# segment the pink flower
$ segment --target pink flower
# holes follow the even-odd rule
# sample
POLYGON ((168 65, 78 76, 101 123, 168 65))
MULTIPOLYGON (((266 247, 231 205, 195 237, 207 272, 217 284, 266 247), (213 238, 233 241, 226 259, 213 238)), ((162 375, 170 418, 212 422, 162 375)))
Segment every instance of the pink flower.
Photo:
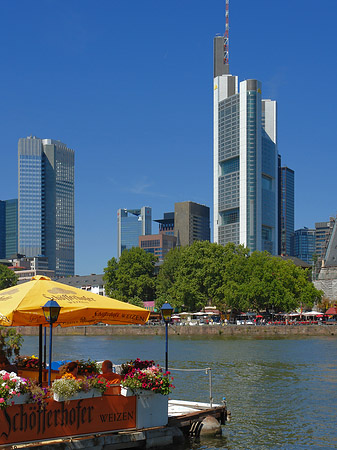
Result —
POLYGON ((4 398, 0 398, 0 403, 4 403, 5 402, 4 398))

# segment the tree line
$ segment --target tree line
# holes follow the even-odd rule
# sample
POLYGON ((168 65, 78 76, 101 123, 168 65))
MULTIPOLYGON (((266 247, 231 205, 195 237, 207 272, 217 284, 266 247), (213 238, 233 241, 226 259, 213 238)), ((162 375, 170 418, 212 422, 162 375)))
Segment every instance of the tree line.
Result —
POLYGON ((230 243, 224 246, 206 241, 199 241, 190 246, 172 249, 166 256, 164 262, 159 268, 156 264, 157 259, 154 255, 136 247, 129 250, 125 250, 118 261, 114 258, 110 259, 104 271, 105 290, 107 296, 141 306, 144 301, 155 300, 158 310, 166 300, 174 307, 191 311, 198 311, 209 305, 215 306, 222 311, 261 311, 290 312, 299 307, 310 308, 321 299, 323 293, 315 288, 310 279, 310 271, 297 266, 291 261, 272 256, 267 252, 256 251, 250 254, 248 249, 243 246, 230 243))

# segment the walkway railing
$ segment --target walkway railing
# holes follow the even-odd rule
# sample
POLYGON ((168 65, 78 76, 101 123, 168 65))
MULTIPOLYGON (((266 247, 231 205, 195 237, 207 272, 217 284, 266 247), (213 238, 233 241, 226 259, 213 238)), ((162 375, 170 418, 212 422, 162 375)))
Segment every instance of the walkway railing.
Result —
POLYGON ((203 372, 207 375, 208 373, 209 377, 209 403, 211 408, 213 404, 212 387, 212 369, 209 367, 206 368, 198 369, 186 369, 172 368, 168 368, 169 371, 173 371, 190 372, 203 372))

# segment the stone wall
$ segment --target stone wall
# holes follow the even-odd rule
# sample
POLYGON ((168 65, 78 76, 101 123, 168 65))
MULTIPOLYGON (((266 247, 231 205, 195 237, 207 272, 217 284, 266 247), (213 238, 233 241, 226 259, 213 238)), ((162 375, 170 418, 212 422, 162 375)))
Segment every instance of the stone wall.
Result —
MULTIPOLYGON (((255 337, 286 336, 337 336, 337 325, 304 325, 264 326, 255 326, 233 325, 221 326, 217 325, 199 326, 174 326, 169 325, 169 335, 186 336, 216 336, 255 337)), ((63 328, 57 327, 53 329, 53 336, 62 335, 70 335, 97 336, 105 335, 120 336, 165 335, 165 326, 153 326, 149 325, 143 326, 92 326, 70 327, 63 328)), ((17 327, 18 332, 24 335, 38 335, 38 327, 17 327)))

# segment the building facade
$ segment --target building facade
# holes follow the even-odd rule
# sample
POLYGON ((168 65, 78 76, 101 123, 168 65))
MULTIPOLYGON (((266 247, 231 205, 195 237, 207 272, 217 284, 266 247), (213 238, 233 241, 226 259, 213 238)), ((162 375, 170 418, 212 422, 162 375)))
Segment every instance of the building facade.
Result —
POLYGON ((18 199, 12 199, 10 200, 0 201, 0 258, 9 258, 18 252, 18 199))
POLYGON ((280 167, 279 171, 280 193, 280 214, 279 237, 279 254, 285 256, 294 256, 294 251, 292 244, 293 240, 291 238, 294 232, 294 185, 294 171, 287 167, 280 167))
POLYGON ((185 202, 181 202, 175 203, 174 224, 174 234, 177 239, 177 246, 184 246, 191 245, 196 241, 203 241, 205 240, 210 241, 210 210, 207 206, 189 201, 185 202))
POLYGON ((304 227, 300 229, 294 231, 294 234, 291 239, 294 250, 294 256, 306 262, 311 265, 313 262, 313 256, 315 252, 315 230, 304 227))
POLYGON ((162 233, 154 235, 139 236, 139 247, 146 251, 147 253, 151 253, 158 257, 158 262, 163 262, 166 255, 171 249, 176 247, 177 239, 176 237, 168 234, 162 233))
POLYGON ((127 250, 139 246, 139 236, 150 235, 152 232, 152 209, 145 206, 139 209, 119 209, 117 212, 117 226, 118 230, 117 243, 117 253, 119 258, 124 250, 127 250))
POLYGON ((44 256, 48 258, 49 270, 53 270, 56 276, 70 276, 74 274, 74 158, 74 151, 59 141, 48 139, 41 139, 31 136, 19 140, 18 149, 19 175, 19 238, 18 251, 28 257, 39 256, 44 256))
POLYGON ((335 218, 331 217, 329 221, 315 223, 315 237, 316 235, 315 244, 315 253, 317 257, 318 266, 320 266, 325 257, 328 245, 329 245, 330 239, 334 226, 335 222, 335 218))
POLYGON ((224 64, 223 59, 224 38, 219 36, 214 39, 214 152, 213 156, 214 168, 214 241, 222 245, 231 242, 244 245, 252 251, 259 250, 266 250, 272 254, 278 254, 278 155, 277 151, 276 102, 262 99, 262 84, 257 80, 245 80, 239 84, 237 76, 230 75, 228 64, 224 64))

